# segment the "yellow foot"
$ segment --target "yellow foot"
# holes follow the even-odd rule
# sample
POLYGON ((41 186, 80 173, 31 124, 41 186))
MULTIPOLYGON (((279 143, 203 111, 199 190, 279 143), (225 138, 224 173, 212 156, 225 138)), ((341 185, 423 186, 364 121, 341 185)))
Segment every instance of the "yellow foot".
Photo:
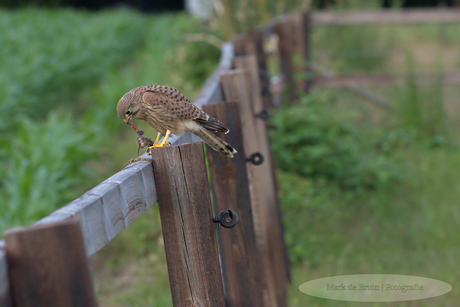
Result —
POLYGON ((170 145, 170 142, 165 143, 163 142, 162 142, 158 144, 154 144, 147 149, 147 154, 149 155, 151 154, 150 151, 152 148, 161 148, 167 146, 165 145, 170 145))
POLYGON ((131 164, 138 161, 150 161, 144 158, 138 158, 136 159, 131 159, 127 162, 129 162, 129 164, 131 164))

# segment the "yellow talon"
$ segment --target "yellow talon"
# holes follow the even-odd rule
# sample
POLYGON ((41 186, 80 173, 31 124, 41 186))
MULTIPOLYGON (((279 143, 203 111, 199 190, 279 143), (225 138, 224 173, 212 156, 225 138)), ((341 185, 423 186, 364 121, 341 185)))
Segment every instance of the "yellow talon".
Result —
POLYGON ((148 148, 147 153, 149 155, 151 154, 150 151, 153 148, 160 148, 171 144, 166 140, 168 139, 171 132, 172 131, 167 130, 167 131, 163 140, 161 143, 158 143, 159 137, 160 139, 160 134, 158 134, 157 139, 154 143, 153 145, 148 148))

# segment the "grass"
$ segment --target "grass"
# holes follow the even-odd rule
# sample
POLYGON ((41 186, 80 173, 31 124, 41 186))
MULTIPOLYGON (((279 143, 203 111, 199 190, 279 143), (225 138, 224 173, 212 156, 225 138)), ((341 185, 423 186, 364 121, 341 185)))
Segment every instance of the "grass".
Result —
POLYGON ((90 258, 90 262, 96 286, 96 290, 99 304, 106 307, 117 306, 172 306, 169 282, 158 208, 155 204, 121 233, 108 245, 99 252, 90 258))
MULTIPOLYGON (((299 171, 286 171, 285 167, 277 171, 286 238, 291 259, 293 277, 289 292, 289 306, 357 306, 352 302, 340 302, 312 297, 299 291, 298 286, 306 281, 329 276, 352 274, 401 274, 427 277, 441 280, 453 285, 453 291, 441 297, 412 302, 369 303, 365 306, 456 306, 460 295, 455 289, 459 266, 457 259, 460 236, 456 232, 460 219, 458 203, 460 199, 460 163, 458 101, 458 86, 447 85, 435 78, 431 84, 416 85, 410 77, 406 85, 374 87, 370 89, 395 103, 396 112, 381 111, 363 99, 341 89, 315 89, 312 95, 325 94, 331 103, 323 103, 326 118, 339 114, 353 114, 352 123, 372 142, 377 141, 379 148, 385 149, 399 174, 399 181, 381 183, 377 188, 357 195, 344 190, 332 180, 319 181, 311 176, 299 175, 299 171), (372 133, 374 130, 385 137, 376 140, 372 133)), ((313 35, 314 59, 340 72, 404 73, 410 75, 416 72, 437 71, 458 66, 460 41, 454 34, 460 25, 453 24, 441 27, 436 25, 347 27, 325 27, 316 29, 313 35), (342 54, 338 53, 344 45, 349 47, 342 54), (382 54, 382 58, 371 59, 382 54)), ((298 117, 306 119, 312 114, 306 107, 304 115, 297 110, 298 117)), ((302 134, 291 133, 282 141, 287 142, 294 137, 299 138, 302 134)), ((276 154, 278 140, 272 139, 276 154)), ((295 125, 296 116, 289 124, 295 125)))
MULTIPOLYGON (((442 280, 454 286, 457 279, 456 273, 460 267, 457 258, 460 237, 456 231, 460 216, 460 211, 456 204, 460 197, 459 150, 442 148, 436 149, 411 148, 395 154, 395 158, 405 170, 406 178, 402 184, 385 186, 374 193, 360 199, 344 199, 334 192, 324 191, 311 194, 295 195, 296 191, 306 191, 304 185, 308 185, 305 179, 294 177, 290 174, 281 174, 279 182, 282 193, 282 205, 285 218, 286 233, 298 233, 297 240, 303 234, 303 256, 301 261, 293 272, 293 284, 290 290, 290 306, 335 306, 337 302, 310 297, 297 290, 298 285, 306 281, 322 277, 349 274, 400 274, 422 276, 442 280), (303 225, 309 225, 294 230, 292 219, 304 221, 303 225)), ((417 302, 417 306, 454 306, 460 294, 454 290, 446 296, 417 302)), ((411 302, 390 304, 390 306, 413 306, 411 302)), ((357 303, 340 302, 344 306, 353 306, 357 303)), ((384 306, 376 303, 369 306, 384 306)))

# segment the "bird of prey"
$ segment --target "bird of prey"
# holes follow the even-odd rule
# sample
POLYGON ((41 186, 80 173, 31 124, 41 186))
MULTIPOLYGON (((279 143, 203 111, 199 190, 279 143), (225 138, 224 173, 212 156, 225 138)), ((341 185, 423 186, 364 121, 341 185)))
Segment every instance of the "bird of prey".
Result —
POLYGON ((148 155, 151 148, 163 147, 168 144, 167 141, 171 133, 178 134, 188 131, 196 135, 212 148, 228 157, 232 158, 237 152, 233 147, 215 135, 210 131, 215 131, 228 133, 229 129, 219 120, 209 115, 190 102, 186 97, 177 90, 171 87, 160 85, 147 85, 134 88, 123 96, 118 103, 117 108, 118 116, 130 125, 133 118, 145 121, 158 132, 157 138, 147 151, 148 155), (163 142, 158 143, 162 135, 164 135, 163 142))

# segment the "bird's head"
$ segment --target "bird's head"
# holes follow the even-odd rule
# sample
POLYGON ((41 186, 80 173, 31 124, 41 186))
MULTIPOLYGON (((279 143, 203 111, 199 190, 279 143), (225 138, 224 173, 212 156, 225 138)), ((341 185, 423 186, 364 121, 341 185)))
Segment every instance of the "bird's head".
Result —
POLYGON ((137 102, 135 98, 132 94, 133 93, 129 92, 123 96, 119 101, 117 107, 117 113, 120 118, 124 120, 126 124, 130 124, 133 117, 139 112, 140 106, 140 102, 137 102))

